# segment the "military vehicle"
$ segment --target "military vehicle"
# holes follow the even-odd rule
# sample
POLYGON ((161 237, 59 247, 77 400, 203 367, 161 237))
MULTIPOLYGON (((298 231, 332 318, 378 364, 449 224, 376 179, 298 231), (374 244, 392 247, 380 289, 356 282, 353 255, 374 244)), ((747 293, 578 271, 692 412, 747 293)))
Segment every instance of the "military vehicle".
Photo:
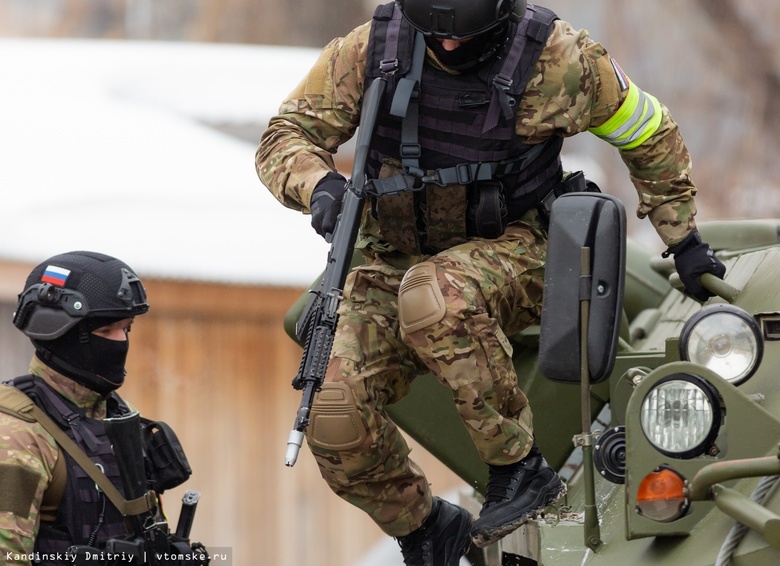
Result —
MULTIPOLYGON (((546 458, 568 483, 568 496, 517 531, 485 549, 472 548, 466 558, 475 566, 524 565, 773 565, 780 564, 780 496, 775 488, 780 464, 780 220, 741 220, 701 223, 698 230, 728 268, 724 281, 705 275, 701 284, 717 295, 702 305, 683 293, 671 258, 656 257, 625 235, 625 213, 619 201, 603 194, 567 194, 555 202, 551 221, 542 323, 511 337, 518 377, 533 406, 536 438, 546 458)), ((415 380, 411 393, 388 410, 400 427, 465 480, 470 487, 461 493, 459 503, 478 515, 488 471, 479 458, 453 406, 450 393, 429 374, 415 380)), ((291 309, 285 322, 290 335, 304 300, 291 309)))

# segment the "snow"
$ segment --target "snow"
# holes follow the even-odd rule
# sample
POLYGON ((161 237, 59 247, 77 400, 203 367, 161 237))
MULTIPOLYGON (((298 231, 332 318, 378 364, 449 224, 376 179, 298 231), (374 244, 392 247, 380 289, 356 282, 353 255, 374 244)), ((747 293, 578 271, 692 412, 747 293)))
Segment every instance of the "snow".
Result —
MULTIPOLYGON (((308 286, 325 266, 328 245, 311 229, 309 216, 283 207, 260 182, 254 170, 255 144, 219 132, 207 124, 254 125, 258 142, 267 121, 316 60, 320 50, 291 47, 91 40, 44 40, 0 39, 3 85, 0 94, 0 259, 37 263, 64 251, 80 249, 99 251, 121 258, 142 275, 166 278, 284 286, 308 286)), ((585 156, 564 156, 564 165, 575 171, 583 166, 598 184, 602 169, 585 156)))
POLYGON ((319 51, 301 48, 142 42, 2 39, 0 45, 4 81, 0 97, 0 258, 37 263, 52 255, 74 249, 96 250, 119 257, 145 276, 271 285, 308 285, 324 268, 328 246, 310 227, 309 217, 281 206, 257 178, 254 168, 255 144, 222 134, 204 123, 257 124, 257 140, 270 117, 316 59, 319 51))

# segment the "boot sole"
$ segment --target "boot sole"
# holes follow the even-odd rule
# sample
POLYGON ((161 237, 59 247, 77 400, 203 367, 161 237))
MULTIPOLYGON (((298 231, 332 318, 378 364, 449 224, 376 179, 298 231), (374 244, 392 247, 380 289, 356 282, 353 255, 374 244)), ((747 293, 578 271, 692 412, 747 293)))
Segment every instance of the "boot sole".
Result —
MULTIPOLYGON (((475 545, 480 548, 486 547, 521 527, 530 520, 535 518, 544 511, 546 507, 556 502, 566 494, 567 490, 566 484, 556 477, 557 482, 559 485, 553 495, 548 496, 539 507, 512 521, 492 530, 472 534, 472 540, 475 545)), ((547 487, 554 487, 554 483, 547 487)))

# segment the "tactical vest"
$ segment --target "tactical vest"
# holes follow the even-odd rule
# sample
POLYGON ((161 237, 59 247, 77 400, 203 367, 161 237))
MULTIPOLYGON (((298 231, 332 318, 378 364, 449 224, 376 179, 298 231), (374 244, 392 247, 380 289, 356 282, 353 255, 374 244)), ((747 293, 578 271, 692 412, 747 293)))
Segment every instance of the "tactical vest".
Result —
MULTIPOLYGON (((88 545, 101 548, 107 539, 128 535, 123 516, 103 494, 99 492, 96 485, 65 450, 60 450, 60 457, 66 457, 67 480, 54 522, 41 522, 35 548, 40 554, 54 555, 63 552, 72 545, 88 545), (99 519, 104 509, 104 518, 99 519)), ((96 465, 100 465, 105 474, 124 496, 120 472, 102 421, 85 417, 85 411, 58 394, 41 379, 31 375, 14 378, 8 383, 26 394, 73 440, 96 465)), ((113 393, 107 400, 107 417, 115 417, 128 413, 130 409, 117 394, 113 393)))
POLYGON ((539 145, 524 145, 515 133, 516 108, 557 17, 551 10, 530 5, 521 21, 509 22, 508 38, 495 56, 471 72, 455 75, 421 62, 425 54, 422 36, 409 25, 393 2, 378 7, 374 15, 367 48, 366 87, 377 77, 384 77, 388 83, 383 107, 378 117, 367 165, 368 178, 387 180, 375 182, 372 197, 372 211, 379 223, 383 238, 405 253, 433 253, 466 241, 470 236, 498 237, 504 229, 480 231, 480 211, 500 204, 505 222, 515 220, 540 201, 561 180, 560 152, 563 140, 557 136, 539 145))

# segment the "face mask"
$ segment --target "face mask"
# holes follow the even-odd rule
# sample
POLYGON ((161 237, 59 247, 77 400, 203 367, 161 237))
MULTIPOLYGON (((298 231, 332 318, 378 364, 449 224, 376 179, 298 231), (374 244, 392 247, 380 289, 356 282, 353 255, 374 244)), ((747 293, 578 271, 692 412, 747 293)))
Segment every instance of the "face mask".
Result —
POLYGON ((80 341, 81 330, 77 327, 72 329, 60 338, 52 341, 33 341, 40 357, 47 365, 78 383, 104 396, 109 394, 123 384, 125 375, 125 363, 129 348, 129 340, 119 341, 111 340, 89 333, 87 342, 80 341))
POLYGON ((426 37, 426 44, 434 53, 439 62, 448 68, 455 71, 463 71, 474 67, 491 58, 496 52, 499 45, 498 39, 500 36, 495 33, 484 33, 475 36, 470 40, 463 43, 457 48, 451 51, 445 50, 441 43, 434 38, 426 37))
POLYGON ((125 375, 125 363, 129 348, 129 340, 120 341, 107 339, 96 335, 90 335, 89 346, 91 351, 93 364, 92 368, 94 372, 98 376, 103 378, 111 384, 115 385, 114 389, 122 385, 125 375))

